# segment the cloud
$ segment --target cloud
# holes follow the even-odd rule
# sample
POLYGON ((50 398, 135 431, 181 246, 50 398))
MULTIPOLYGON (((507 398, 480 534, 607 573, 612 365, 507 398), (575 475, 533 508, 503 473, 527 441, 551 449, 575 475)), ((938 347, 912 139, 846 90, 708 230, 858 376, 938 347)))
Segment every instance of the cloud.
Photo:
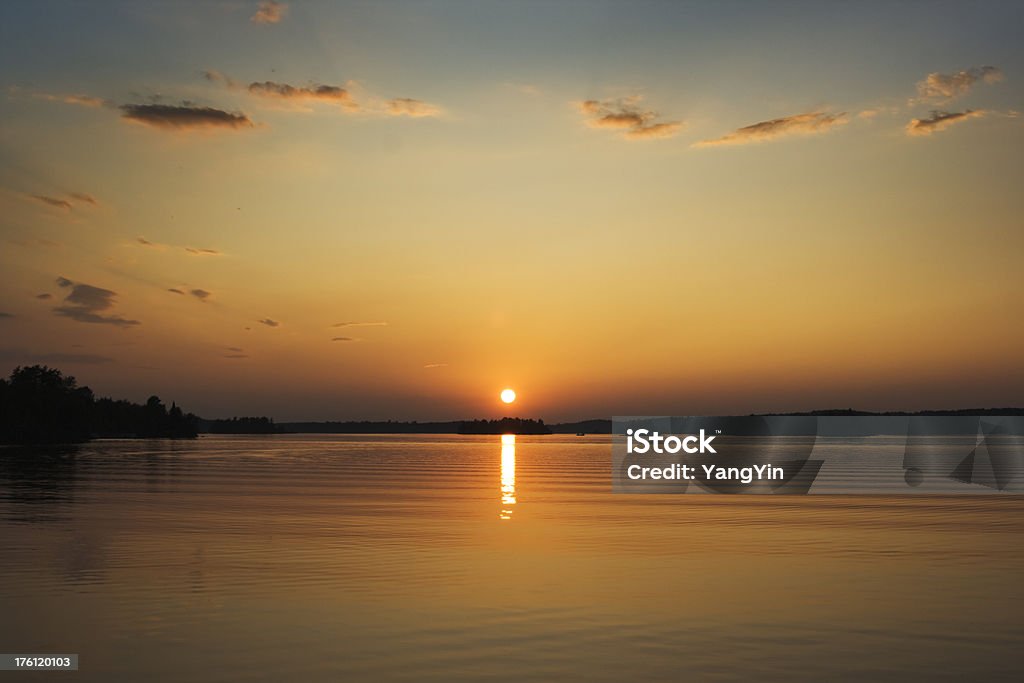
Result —
POLYGON ((82 203, 86 203, 95 206, 99 204, 98 200, 94 197, 86 193, 73 192, 68 195, 74 200, 82 203))
POLYGON ((228 346, 230 347, 226 347, 226 350, 231 352, 238 353, 243 353, 244 349, 237 347, 232 347, 228 346))
POLYGON ((48 101, 92 108, 96 108, 106 106, 112 106, 109 101, 101 98, 80 94, 69 94, 59 95, 44 93, 33 93, 32 97, 48 101))
POLYGON ((174 293, 179 295, 183 295, 186 293, 182 290, 177 288, 168 288, 167 291, 171 293, 174 293))
POLYGON ((250 22, 262 24, 276 24, 282 21, 287 15, 289 7, 286 3, 280 2, 273 0, 263 0, 259 3, 256 13, 250 18, 250 22))
POLYGON ((214 108, 189 105, 141 104, 128 104, 120 107, 124 119, 163 130, 179 131, 205 129, 235 129, 253 127, 253 122, 243 113, 232 113, 214 108))
POLYGON ((613 100, 587 100, 576 104, 579 110, 584 116, 588 127, 621 130, 623 138, 634 139, 668 138, 676 135, 683 126, 681 121, 657 121, 660 115, 656 112, 642 109, 638 106, 643 98, 639 95, 613 100))
POLYGON ((257 321, 259 323, 269 327, 276 328, 281 324, 279 322, 269 318, 265 318, 257 321))
POLYGON ((64 298, 64 305, 52 309, 56 315, 70 318, 79 322, 102 324, 110 324, 118 326, 131 326, 141 324, 136 320, 125 319, 119 316, 101 314, 114 306, 115 292, 105 289, 86 284, 77 284, 61 276, 56 282, 63 288, 70 288, 71 292, 64 298))
POLYGON ((989 84, 1003 80, 1003 72, 997 67, 987 66, 974 67, 951 74, 933 73, 928 74, 924 80, 918 82, 917 89, 921 99, 952 99, 967 94, 978 81, 989 84))
POLYGON ((46 205, 68 211, 72 210, 72 204, 66 200, 43 195, 30 195, 32 199, 34 199, 46 205))
MULTIPOLYGON (((180 248, 188 253, 197 256, 219 256, 223 254, 219 250, 208 248, 200 248, 185 246, 180 248)), ((136 240, 137 243, 143 246, 159 250, 163 250, 169 248, 179 248, 169 245, 152 241, 140 236, 136 240)))
POLYGON ((0 312, 0 319, 8 319, 16 317, 12 314, 4 312, 0 312))
POLYGON ((720 138, 698 142, 694 146, 699 147, 729 145, 738 145, 763 142, 786 136, 800 134, 805 135, 823 133, 849 121, 845 112, 834 114, 822 112, 809 112, 756 123, 736 130, 720 138))
POLYGON ((52 294, 48 293, 41 293, 36 295, 36 298, 40 300, 48 300, 52 298, 52 294))
POLYGON ((208 291, 201 289, 198 288, 190 290, 189 294, 204 302, 213 294, 208 291))
POLYGON ((222 83, 228 87, 233 89, 236 85, 236 82, 228 76, 220 71, 213 69, 203 71, 203 77, 208 81, 216 83, 222 83))
POLYGON ((339 336, 340 337, 335 337, 330 340, 333 342, 352 342, 359 341, 359 339, 351 337, 339 336))
POLYGON ((341 322, 331 325, 335 328, 350 327, 363 327, 386 326, 389 324, 383 321, 375 322, 349 321, 341 322))
POLYGON ((983 110, 967 110, 963 112, 954 112, 932 111, 929 117, 923 119, 915 118, 908 123, 905 129, 908 135, 917 136, 926 136, 946 129, 957 123, 973 118, 979 118, 987 113, 983 110))
POLYGON ((29 194, 28 197, 47 206, 60 209, 64 211, 71 211, 75 204, 87 204, 93 206, 98 206, 99 202, 95 197, 86 193, 76 192, 67 193, 62 197, 58 197, 40 194, 29 194))
POLYGON ((395 98, 387 101, 385 110, 389 115, 396 116, 407 116, 416 118, 423 117, 430 117, 439 115, 442 111, 438 107, 420 100, 409 98, 395 98))
POLYGON ((449 365, 446 363, 429 363, 423 366, 424 369, 429 369, 446 367, 449 365))
POLYGON ((337 105, 352 112, 358 110, 359 106, 355 101, 350 91, 344 87, 332 85, 319 85, 315 84, 307 87, 298 87, 287 84, 270 81, 250 83, 247 89, 249 93, 258 96, 283 100, 304 101, 315 101, 337 105))

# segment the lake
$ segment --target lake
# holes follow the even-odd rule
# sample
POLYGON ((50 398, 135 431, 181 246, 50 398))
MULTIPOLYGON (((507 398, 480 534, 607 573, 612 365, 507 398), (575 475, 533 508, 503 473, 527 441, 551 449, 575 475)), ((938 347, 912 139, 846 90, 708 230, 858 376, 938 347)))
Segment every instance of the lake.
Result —
MULTIPOLYGON (((9 675, 12 680, 151 681, 496 681, 865 680, 1019 680, 1024 673, 1024 497, 1005 495, 774 496, 612 495, 609 436, 521 436, 504 445, 500 436, 396 435, 284 435, 280 436, 206 436, 194 441, 100 440, 72 448, 36 450, 0 448, 0 610, 0 652, 79 653, 80 671, 9 675)), ((896 441, 851 439, 849 448, 875 458, 899 455, 896 441)))

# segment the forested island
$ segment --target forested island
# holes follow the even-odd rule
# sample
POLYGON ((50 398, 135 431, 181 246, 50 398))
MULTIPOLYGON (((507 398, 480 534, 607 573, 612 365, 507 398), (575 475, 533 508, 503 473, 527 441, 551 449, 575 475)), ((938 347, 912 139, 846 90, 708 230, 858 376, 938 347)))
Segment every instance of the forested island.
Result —
POLYGON ((67 443, 83 442, 93 438, 195 438, 198 433, 198 418, 191 413, 185 414, 174 402, 168 409, 157 396, 152 396, 143 404, 108 398, 96 398, 88 386, 79 386, 74 378, 48 366, 34 365, 27 367, 17 367, 7 379, 0 379, 0 443, 23 444, 67 443))

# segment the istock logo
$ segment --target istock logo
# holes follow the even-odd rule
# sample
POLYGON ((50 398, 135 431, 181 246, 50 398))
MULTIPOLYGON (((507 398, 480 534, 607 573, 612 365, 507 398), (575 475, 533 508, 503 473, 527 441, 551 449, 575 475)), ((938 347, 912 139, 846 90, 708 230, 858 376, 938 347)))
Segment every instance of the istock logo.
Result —
POLYGON ((658 432, 645 429, 627 429, 627 453, 644 454, 650 452, 658 454, 675 454, 681 451, 689 454, 704 453, 718 454, 716 450, 710 445, 715 438, 714 434, 706 437, 704 428, 700 430, 699 435, 689 435, 682 438, 672 435, 664 437, 658 432))

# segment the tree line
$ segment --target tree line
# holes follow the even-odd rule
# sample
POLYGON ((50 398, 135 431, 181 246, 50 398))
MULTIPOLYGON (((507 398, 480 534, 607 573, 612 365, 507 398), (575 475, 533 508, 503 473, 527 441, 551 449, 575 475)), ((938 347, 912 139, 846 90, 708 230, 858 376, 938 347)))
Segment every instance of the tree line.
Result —
POLYGON ((150 396, 144 405, 108 398, 96 398, 88 386, 79 386, 74 377, 47 366, 16 367, 8 379, 0 379, 0 443, 70 443, 86 441, 92 438, 196 438, 199 419, 191 413, 184 413, 174 402, 168 409, 157 396, 150 396))

